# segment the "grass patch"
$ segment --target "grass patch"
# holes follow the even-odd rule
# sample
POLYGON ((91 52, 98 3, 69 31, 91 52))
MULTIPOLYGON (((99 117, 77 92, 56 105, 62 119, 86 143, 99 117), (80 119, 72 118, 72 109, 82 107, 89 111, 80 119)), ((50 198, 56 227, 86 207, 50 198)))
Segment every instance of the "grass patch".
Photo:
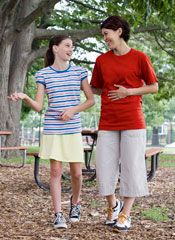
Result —
POLYGON ((97 181, 93 180, 94 181, 88 181, 87 184, 89 186, 97 186, 98 185, 97 181))
POLYGON ((141 216, 142 214, 143 219, 148 219, 156 221, 156 222, 161 221, 170 221, 170 219, 168 217, 168 209, 164 207, 160 208, 153 208, 149 210, 141 211, 141 216))
POLYGON ((27 152, 38 152, 39 150, 39 146, 30 146, 29 148, 28 146, 27 152))
POLYGON ((141 208, 140 206, 136 205, 132 207, 133 210, 137 210, 141 208))
MULTIPOLYGON (((6 165, 13 163, 19 163, 19 164, 23 162, 23 151, 21 151, 21 156, 17 157, 12 157, 7 159, 3 158, 0 159, 0 162, 3 164, 8 164, 6 165)), ((39 146, 30 146, 29 148, 28 146, 27 152, 38 152, 39 150, 39 146)), ((26 156, 26 164, 33 164, 34 162, 34 157, 32 156, 26 156)), ((47 159, 47 160, 42 159, 41 158, 40 163, 47 164, 51 163, 49 162, 51 161, 47 159)))
POLYGON ((90 205, 93 207, 102 207, 104 206, 100 203, 102 202, 96 201, 91 201, 90 205))
MULTIPOLYGON (((159 157, 159 165, 157 166, 161 167, 170 168, 175 168, 175 154, 174 156, 172 155, 160 154, 159 157)), ((150 167, 151 163, 151 161, 150 163, 151 157, 149 157, 147 162, 147 166, 150 167)))
POLYGON ((159 166, 162 167, 168 168, 171 167, 175 167, 175 154, 174 156, 172 155, 161 154, 159 157, 159 166))

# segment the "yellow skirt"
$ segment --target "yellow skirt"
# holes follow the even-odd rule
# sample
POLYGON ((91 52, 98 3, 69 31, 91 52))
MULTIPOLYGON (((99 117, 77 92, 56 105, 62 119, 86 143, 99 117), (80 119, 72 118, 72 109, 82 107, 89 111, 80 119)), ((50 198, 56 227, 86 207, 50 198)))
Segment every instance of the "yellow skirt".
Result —
POLYGON ((77 134, 57 135, 42 135, 41 140, 39 155, 40 159, 52 159, 63 162, 84 162, 83 143, 82 137, 81 133, 75 133, 77 134))

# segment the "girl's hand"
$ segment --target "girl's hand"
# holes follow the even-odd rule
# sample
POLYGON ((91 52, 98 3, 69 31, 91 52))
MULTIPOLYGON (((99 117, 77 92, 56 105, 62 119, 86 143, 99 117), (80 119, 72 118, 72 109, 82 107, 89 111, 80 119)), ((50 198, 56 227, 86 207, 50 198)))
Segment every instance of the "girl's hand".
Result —
POLYGON ((23 100, 27 98, 27 95, 23 93, 15 93, 17 92, 13 93, 7 98, 12 101, 16 101, 23 100))
POLYGON ((60 119, 64 121, 69 121, 73 116, 76 112, 75 111, 73 107, 68 109, 67 109, 61 113, 61 115, 60 119))
POLYGON ((115 90, 110 90, 108 94, 109 99, 113 101, 122 99, 128 96, 129 94, 129 90, 126 88, 120 85, 118 85, 114 84, 115 87, 119 89, 115 90))

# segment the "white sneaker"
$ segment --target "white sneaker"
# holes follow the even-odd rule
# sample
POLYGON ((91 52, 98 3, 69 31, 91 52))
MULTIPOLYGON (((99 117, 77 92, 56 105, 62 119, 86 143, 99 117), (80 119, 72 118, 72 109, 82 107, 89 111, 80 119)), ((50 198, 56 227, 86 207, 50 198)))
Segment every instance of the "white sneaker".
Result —
POLYGON ((55 215, 55 219, 53 225, 55 228, 67 228, 66 220, 65 219, 62 212, 57 213, 55 215))
POLYGON ((129 231, 127 230, 131 228, 131 217, 128 216, 122 213, 118 216, 118 218, 116 222, 113 226, 114 231, 117 232, 124 232, 129 231))
POLYGON ((104 213, 106 217, 106 219, 105 224, 108 225, 113 225, 115 223, 118 216, 121 211, 122 211, 123 207, 123 202, 118 200, 117 199, 116 206, 117 207, 111 208, 110 208, 104 211, 104 213))

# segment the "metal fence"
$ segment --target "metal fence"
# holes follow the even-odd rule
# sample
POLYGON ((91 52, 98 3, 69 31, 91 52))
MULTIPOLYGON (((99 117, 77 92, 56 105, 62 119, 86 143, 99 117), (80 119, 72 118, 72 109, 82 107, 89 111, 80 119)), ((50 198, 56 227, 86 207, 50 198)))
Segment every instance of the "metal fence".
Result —
MULTIPOLYGON (((171 126, 173 124, 170 124, 166 127, 160 127, 158 128, 156 134, 152 127, 147 126, 147 145, 150 146, 164 146, 173 144, 175 141, 175 126, 170 128, 168 127, 169 125, 171 126)), ((42 131, 42 126, 37 128, 34 127, 28 128, 21 126, 20 133, 21 145, 30 146, 28 145, 38 146, 40 142, 40 138, 42 131)), ((99 113, 93 112, 94 113, 88 112, 84 112, 82 113, 81 114, 81 118, 82 128, 85 129, 98 129, 99 117, 99 113)))

